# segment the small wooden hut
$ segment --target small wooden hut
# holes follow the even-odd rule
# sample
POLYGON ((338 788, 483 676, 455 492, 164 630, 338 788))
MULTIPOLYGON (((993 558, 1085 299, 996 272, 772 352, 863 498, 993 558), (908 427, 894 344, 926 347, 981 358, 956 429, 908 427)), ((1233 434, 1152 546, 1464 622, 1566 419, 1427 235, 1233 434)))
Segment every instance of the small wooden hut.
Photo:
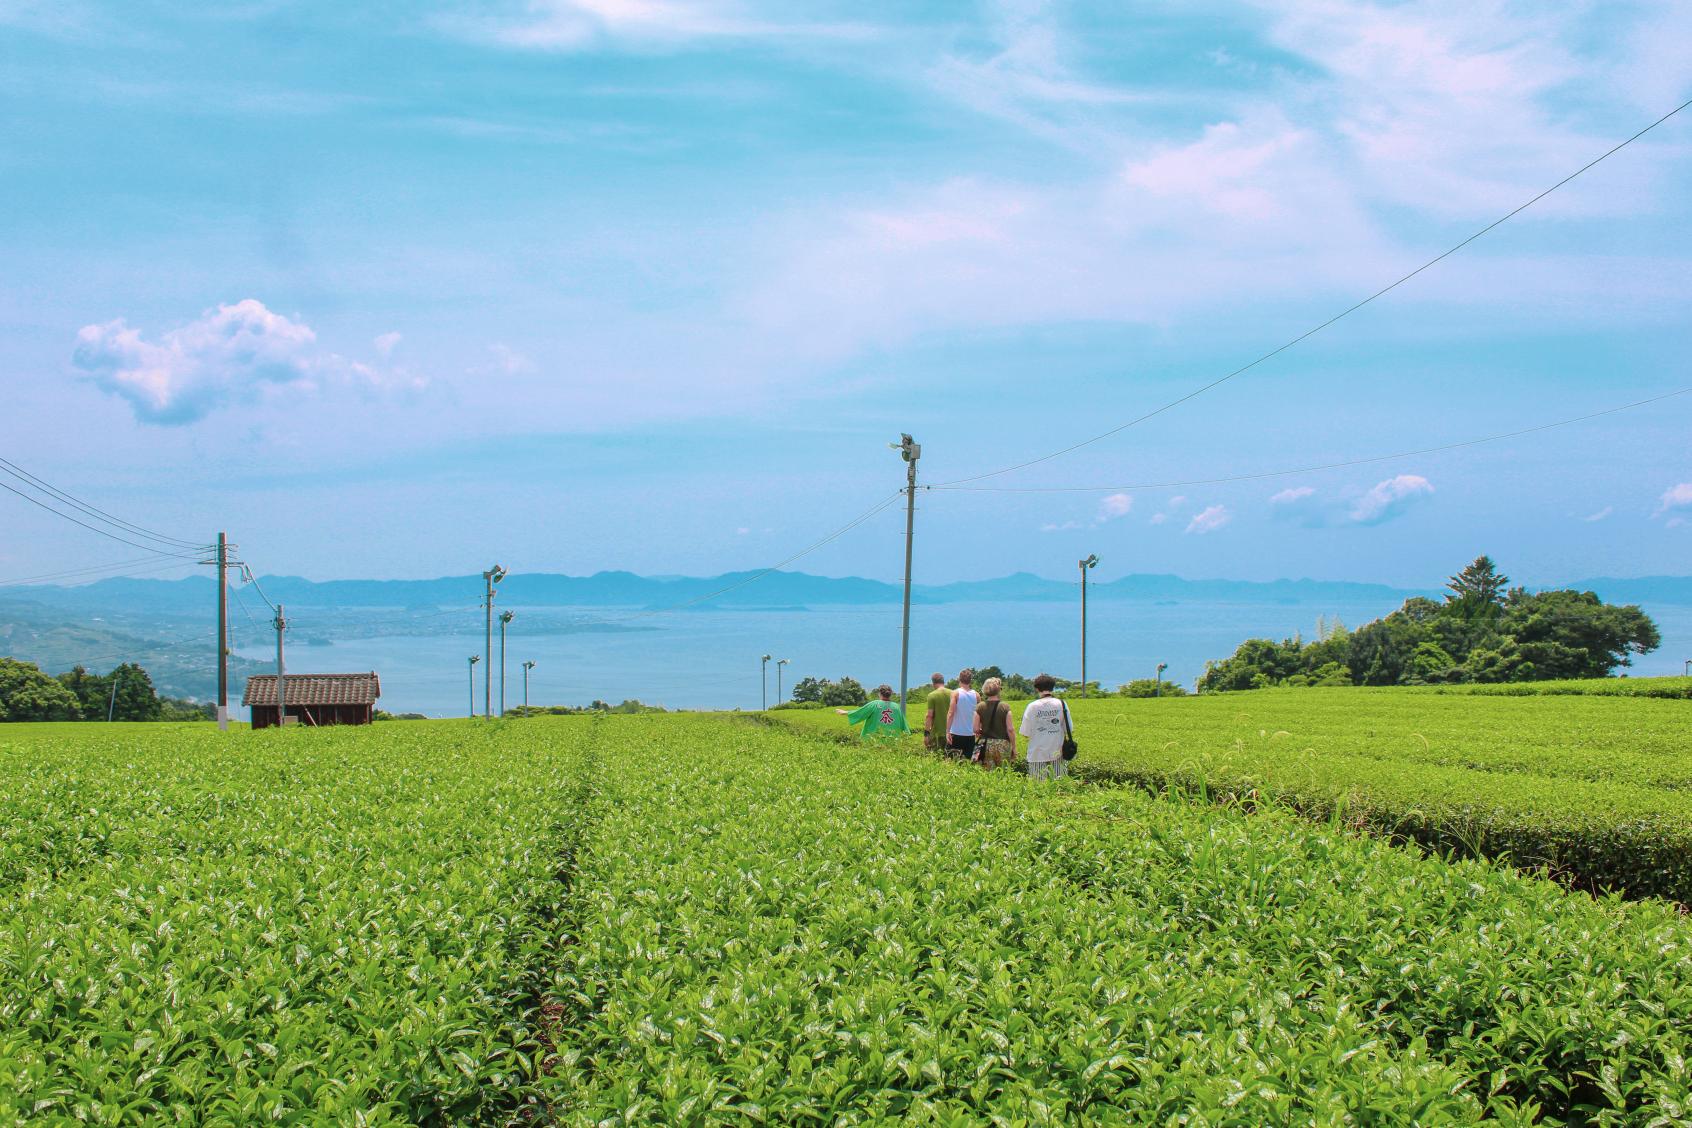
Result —
MULTIPOLYGON (((293 723, 312 726, 372 723, 381 688, 376 672, 362 673, 286 674, 286 714, 293 723)), ((242 703, 251 709, 251 725, 254 730, 279 724, 275 674, 250 676, 246 684, 242 703)))

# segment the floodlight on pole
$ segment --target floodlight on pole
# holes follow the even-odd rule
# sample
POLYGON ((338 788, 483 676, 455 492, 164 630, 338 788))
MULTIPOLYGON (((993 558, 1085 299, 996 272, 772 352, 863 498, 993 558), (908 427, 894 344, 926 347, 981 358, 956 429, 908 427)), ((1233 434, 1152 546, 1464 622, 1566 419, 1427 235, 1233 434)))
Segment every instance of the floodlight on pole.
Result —
POLYGON ((469 655, 468 660, 469 696, 469 717, 473 720, 475 716, 474 705, 474 667, 482 658, 478 655, 469 655))
POLYGON ((501 714, 504 715, 506 698, 505 691, 506 669, 506 628, 514 617, 514 611, 506 610, 500 614, 500 637, 501 645, 500 656, 501 692, 500 696, 501 704, 501 714))
POLYGON ((767 653, 761 656, 761 690, 762 710, 767 711, 768 707, 767 694, 767 666, 772 658, 771 654, 767 653))
POLYGON ((529 705, 529 672, 538 664, 532 660, 528 660, 523 663, 523 703, 526 710, 529 705))
POLYGON ((1161 682, 1162 674, 1168 667, 1168 663, 1160 662, 1156 668, 1156 681, 1154 685, 1154 697, 1161 697, 1161 682))
POLYGON ((889 444, 890 448, 897 450, 907 465, 907 517, 902 619, 902 635, 899 691, 901 712, 905 709, 907 698, 913 541, 914 529, 914 501, 918 464, 921 454, 921 446, 907 433, 902 433, 899 444, 889 444))
POLYGON ((1078 561, 1081 577, 1081 695, 1084 699, 1087 695, 1086 656, 1087 604, 1087 584, 1088 572, 1098 564, 1098 558, 1096 554, 1091 555, 1078 561))
POLYGON ((783 699, 782 686, 782 669, 780 668, 790 663, 788 659, 783 658, 777 661, 777 687, 778 689, 777 700, 778 708, 782 703, 783 699))
POLYGON ((488 661, 484 673, 484 717, 491 717, 491 668, 492 610, 495 586, 506 577, 508 571, 496 563, 488 570, 481 573, 485 583, 485 645, 484 656, 488 661))

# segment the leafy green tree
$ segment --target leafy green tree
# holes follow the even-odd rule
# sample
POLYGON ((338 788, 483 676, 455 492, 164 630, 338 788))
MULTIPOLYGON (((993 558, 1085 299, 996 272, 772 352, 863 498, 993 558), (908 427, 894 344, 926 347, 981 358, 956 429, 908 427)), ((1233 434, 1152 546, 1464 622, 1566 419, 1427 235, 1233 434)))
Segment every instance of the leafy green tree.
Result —
POLYGON ((1160 683, 1155 679, 1135 679, 1119 687, 1117 691, 1118 695, 1131 698, 1150 698, 1155 696, 1178 697, 1187 695, 1187 691, 1180 683, 1164 680, 1160 683))
POLYGON ((838 683, 825 682, 821 700, 823 705, 833 707, 857 706, 869 699, 869 692, 857 681, 850 677, 842 677, 838 683))
POLYGON ((75 696, 61 683, 44 673, 35 664, 0 657, 0 722, 80 720, 82 712, 75 696))
POLYGON ((1489 618, 1497 614, 1501 608, 1505 591, 1509 581, 1508 577, 1499 572, 1490 557, 1482 554, 1455 576, 1449 577, 1447 602, 1462 619, 1489 618))
POLYGON ((807 676, 793 686, 789 696, 793 702, 821 704, 826 683, 814 677, 807 676))
POLYGON ((1449 653, 1436 642, 1430 640, 1420 643, 1413 652, 1407 665, 1406 680, 1413 684, 1430 684, 1449 680, 1450 673, 1458 664, 1449 653))
POLYGON ((144 668, 136 664, 124 663, 107 675, 91 675, 80 665, 57 678, 77 699, 84 720, 105 721, 109 718, 120 721, 149 721, 163 719, 165 711, 144 668), (115 697, 113 691, 114 680, 116 685, 115 697))
POLYGON ((1580 678, 1609 676, 1618 666, 1629 667, 1633 656, 1646 654, 1661 645, 1661 634, 1653 621, 1636 605, 1606 605, 1595 593, 1560 590, 1529 594, 1517 588, 1505 603, 1501 629, 1515 639, 1527 659, 1533 661, 1538 678, 1580 678))

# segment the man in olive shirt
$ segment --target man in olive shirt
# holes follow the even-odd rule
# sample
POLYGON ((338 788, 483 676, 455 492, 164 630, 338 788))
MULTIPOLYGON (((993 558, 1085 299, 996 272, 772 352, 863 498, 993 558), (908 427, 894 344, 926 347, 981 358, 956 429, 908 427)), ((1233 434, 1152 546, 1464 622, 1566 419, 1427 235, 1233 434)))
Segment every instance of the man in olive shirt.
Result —
POLYGON ((927 750, 937 752, 944 751, 947 746, 946 733, 952 693, 946 688, 944 674, 936 673, 931 676, 931 691, 928 696, 924 730, 924 743, 927 750))

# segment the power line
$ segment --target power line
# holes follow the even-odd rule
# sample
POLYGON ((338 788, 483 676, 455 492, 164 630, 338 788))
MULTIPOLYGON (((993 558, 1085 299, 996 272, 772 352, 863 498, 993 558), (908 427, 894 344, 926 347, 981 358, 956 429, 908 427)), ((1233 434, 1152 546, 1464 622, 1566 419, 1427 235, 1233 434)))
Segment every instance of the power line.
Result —
POLYGON ((1212 478, 1096 486, 1008 487, 960 485, 933 485, 924 489, 955 491, 1021 493, 1117 492, 1223 484, 1299 475, 1440 453, 1543 432, 1634 409, 1692 393, 1692 386, 1641 400, 1570 418, 1503 433, 1431 447, 1298 468, 1212 478))
MULTIPOLYGON (((103 579, 116 579, 140 577, 163 571, 194 566, 194 561, 174 560, 149 568, 140 568, 129 571, 103 575, 96 578, 103 579)), ((28 577, 15 580, 0 581, 0 587, 8 587, 31 586, 45 581, 40 577, 28 577)))
MULTIPOLYGON (((0 482, 0 489, 4 489, 45 510, 68 521, 113 540, 147 551, 158 551, 157 546, 138 542, 89 524, 3 482, 0 482)), ((198 552, 165 553, 160 555, 197 556, 198 552)))
POLYGON ((165 535, 111 515, 54 486, 10 461, 0 457, 0 473, 5 473, 62 502, 69 504, 91 518, 103 521, 127 533, 140 536, 176 548, 196 550, 205 547, 194 542, 165 535))
POLYGON ((13 586, 48 582, 56 580, 89 577, 99 573, 127 569, 167 557, 174 561, 178 558, 173 554, 155 552, 147 556, 126 561, 114 562, 4 580, 0 580, 0 586, 13 586))
POLYGON ((1689 99, 1517 207, 1473 233, 1443 252, 1330 318, 1242 366, 1155 409, 1108 430, 1050 453, 999 469, 936 485, 957 486, 1014 472, 1063 456, 1136 426, 1204 394, 1295 346, 1378 299, 1449 257, 1551 194, 1692 105, 1689 99))

